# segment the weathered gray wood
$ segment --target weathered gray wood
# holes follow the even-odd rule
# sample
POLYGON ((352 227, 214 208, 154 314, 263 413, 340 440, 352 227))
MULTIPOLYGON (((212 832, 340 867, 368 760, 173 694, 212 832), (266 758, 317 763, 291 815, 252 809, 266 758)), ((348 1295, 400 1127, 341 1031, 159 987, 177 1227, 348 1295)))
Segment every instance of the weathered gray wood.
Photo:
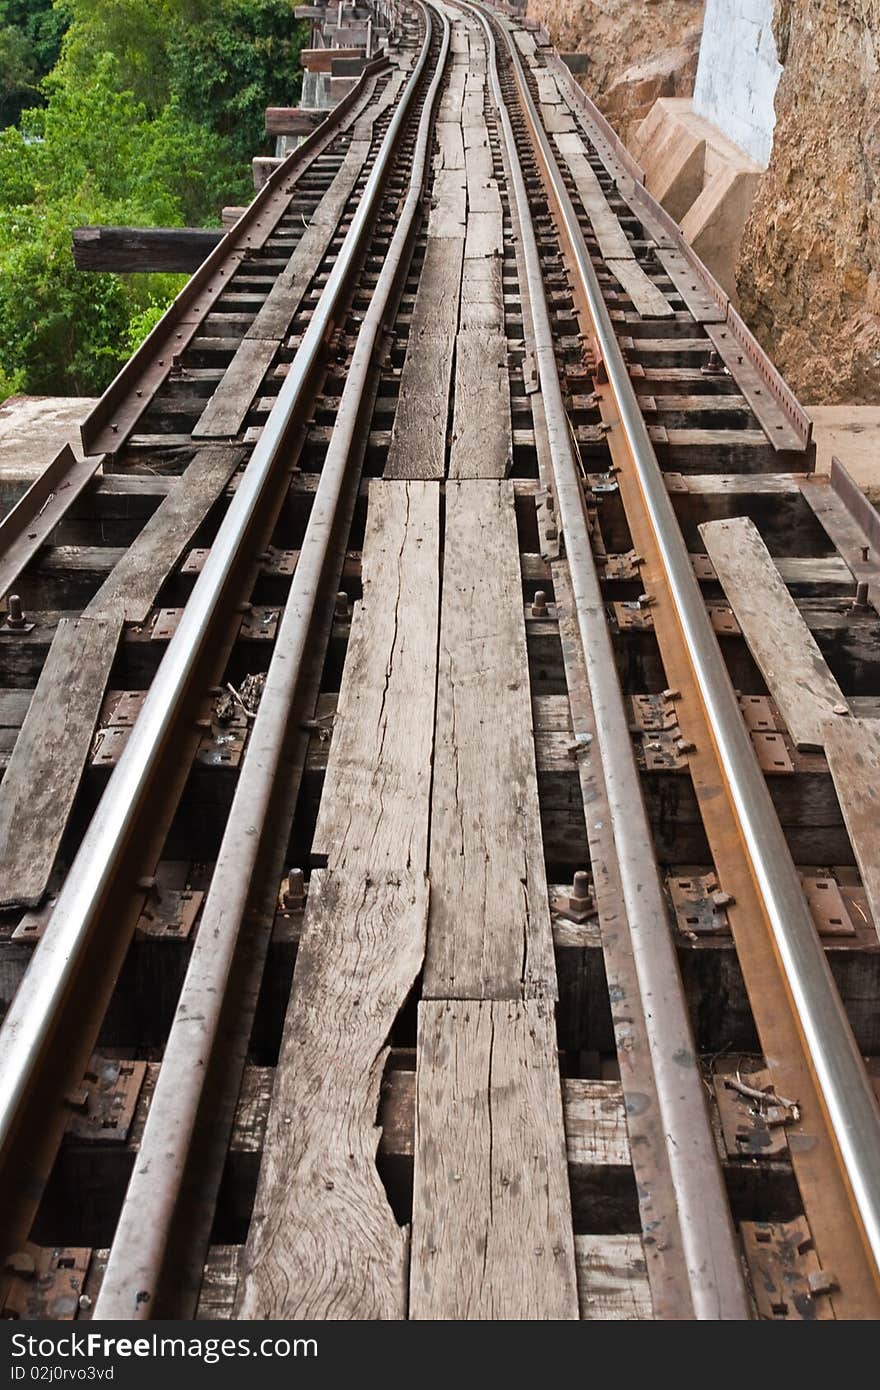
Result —
POLYGON ((97 616, 117 610, 127 622, 141 623, 146 620, 162 585, 189 545, 211 508, 221 495, 244 456, 242 447, 217 445, 201 448, 114 568, 85 610, 85 616, 97 616))
POLYGON ((417 1095, 410 1318, 444 1320, 577 1319, 578 1309, 574 1248, 553 1010, 548 1002, 483 1002, 471 1001, 420 1004, 417 1064, 417 1095))
POLYGON ((452 479, 504 478, 508 475, 512 457, 512 438, 509 377, 507 367, 507 342, 503 334, 481 328, 460 330, 456 340, 454 413, 449 472, 452 479))
POLYGON ((268 107, 265 112, 265 130, 267 135, 309 135, 327 116, 327 111, 296 107, 268 107))
MULTIPOLYGON (((280 344, 280 338, 271 336, 256 338, 246 336, 239 345, 226 373, 215 390, 191 432, 194 439, 221 438, 232 437, 237 433, 261 388, 264 378, 270 367, 280 344)), ((300 285, 300 294, 304 293, 305 285, 300 285)))
POLYGON ((754 523, 748 518, 740 517, 699 526, 708 554, 754 658, 797 746, 803 750, 822 749, 827 725, 840 717, 834 710, 847 707, 845 699, 775 565, 754 523))
POLYGON ((256 1199, 239 1290, 238 1318, 397 1319, 405 1318, 408 1234, 395 1220, 375 1165, 380 1131, 376 1121, 389 1032, 418 974, 423 955, 428 887, 422 874, 364 871, 363 875, 313 872, 274 1090, 256 1199))
POLYGON ((674 311, 663 293, 648 276, 636 260, 629 258, 609 258, 606 263, 608 268, 630 298, 636 311, 644 318, 668 318, 674 316, 674 311))
POLYGON ((575 1243, 581 1320, 650 1320, 654 1316, 641 1237, 634 1234, 624 1235, 575 1235, 575 1243))
POLYGON ((607 200, 598 178, 588 162, 580 136, 562 133, 555 136, 555 142, 563 161, 571 172, 578 194, 591 222, 602 254, 605 258, 634 260, 634 253, 625 233, 607 200))
POLYGON ((73 262, 78 270, 124 273, 139 272, 168 273, 172 272, 193 273, 222 239, 224 233, 220 230, 197 228, 146 228, 122 226, 85 226, 72 229, 73 262))
POLYGON ((567 106, 562 105, 557 102, 553 104, 541 102, 540 107, 542 122, 546 131, 551 134, 573 133, 576 129, 573 117, 567 106))
POLYGON ((447 427, 454 347, 458 318, 464 242, 461 237, 436 237, 429 234, 424 263, 414 306, 407 353, 401 376, 398 401, 385 468, 385 477, 393 479, 415 478, 440 479, 445 475, 447 427))
POLYGON ((466 178, 464 169, 444 168, 435 173, 432 192, 432 205, 428 220, 428 241, 445 238, 461 239, 465 236, 466 216, 466 178))
POLYGON ((503 221, 500 206, 495 211, 481 212, 477 211, 469 213, 467 221, 467 228, 464 253, 466 258, 496 257, 501 258, 503 254, 503 221))
POLYGON ((828 721, 825 731, 825 750, 840 805, 875 925, 880 929, 880 722, 837 717, 828 721))
POLYGON ((529 681, 513 489, 509 482, 448 482, 447 493, 430 858, 432 901, 423 995, 427 998, 512 998, 555 995, 556 984, 538 806, 529 681))
MULTIPOLYGON (((582 1320, 639 1320, 652 1318, 652 1307, 640 1237, 636 1235, 575 1235, 575 1252, 579 1289, 580 1315, 582 1320)), ((232 1319, 243 1246, 213 1245, 208 1253, 196 1316, 199 1320, 232 1319)))
POLYGON ((339 222, 369 153, 370 139, 353 139, 339 169, 294 249, 287 267, 275 281, 264 303, 249 326, 224 376, 192 431, 194 438, 219 438, 236 435, 243 422, 279 345, 289 331, 291 324, 336 232, 339 222))
POLYGON ((355 609, 313 850, 336 870, 352 864, 373 868, 409 867, 422 873, 426 867, 436 675, 439 596, 439 488, 426 482, 372 482, 362 564, 363 600, 355 609))
POLYGON ((0 788, 0 907, 37 905, 45 893, 87 757, 122 628, 121 615, 113 614, 98 618, 61 619, 0 788))
POLYGON ((462 171, 465 167, 465 156, 460 123, 449 121, 438 121, 435 127, 435 133, 439 150, 436 166, 438 170, 462 171))
POLYGON ((500 335, 504 333, 504 313, 502 271, 502 261, 496 257, 465 260, 463 266, 460 315, 460 330, 492 330, 500 335))
POLYGON ((538 89, 540 103, 553 106, 561 104, 561 95, 554 76, 548 69, 537 68, 535 72, 535 78, 538 89))

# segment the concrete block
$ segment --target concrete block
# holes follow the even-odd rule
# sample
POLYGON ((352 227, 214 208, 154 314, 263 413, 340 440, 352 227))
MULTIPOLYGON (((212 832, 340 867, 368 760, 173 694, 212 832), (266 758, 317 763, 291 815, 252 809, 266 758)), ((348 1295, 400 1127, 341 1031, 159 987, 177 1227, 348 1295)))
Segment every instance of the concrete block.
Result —
POLYGON ((709 179, 699 196, 680 221, 682 234, 735 303, 736 299, 735 269, 741 237, 752 203, 760 174, 759 170, 748 171, 729 164, 721 164, 709 179))
POLYGON ((283 162, 281 158, 270 156, 256 156, 252 159, 253 181, 255 191, 259 191, 265 184, 272 174, 283 162))
POLYGON ((694 112, 690 99, 660 98, 637 130, 631 149, 644 170, 646 187, 680 224, 682 232, 735 303, 735 269, 741 237, 763 169, 706 119, 694 112))
POLYGON ((79 427, 97 402, 96 398, 66 397, 42 397, 19 395, 9 397, 0 406, 0 514, 5 514, 33 482, 55 458, 65 444, 70 444, 79 459, 83 456, 79 427))
POLYGON ((676 220, 680 221, 703 189, 706 149, 705 132, 693 129, 682 117, 689 112, 690 102, 686 99, 660 98, 639 127, 633 145, 633 153, 645 171, 647 189, 676 220))

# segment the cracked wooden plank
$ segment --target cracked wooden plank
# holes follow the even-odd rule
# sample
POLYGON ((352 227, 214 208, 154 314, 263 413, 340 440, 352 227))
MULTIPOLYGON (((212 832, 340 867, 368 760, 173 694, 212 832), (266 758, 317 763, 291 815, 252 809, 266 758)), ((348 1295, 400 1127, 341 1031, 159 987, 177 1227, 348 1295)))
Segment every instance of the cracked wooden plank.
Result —
POLYGON ((555 144, 575 183, 578 195, 588 215, 603 258, 635 260, 634 253, 624 230, 608 202, 599 180, 589 162, 580 136, 572 132, 562 132, 555 135, 555 144))
POLYGON ((213 445, 199 449, 181 476, 114 567, 85 610, 85 616, 98 616, 118 609, 126 622, 145 623, 162 586, 222 493, 244 457, 245 451, 241 446, 213 445))
POLYGON ((429 233, 425 258, 414 306, 407 353, 401 375, 398 401, 385 468, 385 477, 394 479, 415 478, 442 479, 445 473, 447 428, 454 348, 458 320, 464 237, 435 236, 429 233))
POLYGON ((674 310, 663 293, 648 276, 636 259, 629 258, 609 258, 606 263, 608 268, 631 300, 637 313, 644 318, 656 319, 674 317, 674 310))
POLYGON ((758 530, 749 517, 704 523, 699 529, 710 558, 751 653, 785 721, 794 743, 803 751, 823 749, 827 725, 848 710, 847 703, 803 617, 788 590, 758 530))
POLYGON ((449 475, 450 479, 503 478, 508 477, 512 456, 510 389, 507 365, 507 341, 503 333, 482 328, 461 330, 457 335, 453 427, 450 454, 449 475))
POLYGON ((880 930, 880 721, 838 718, 826 726, 825 750, 831 774, 875 926, 880 930))
POLYGON ((0 788, 0 906, 36 906, 45 894, 84 768, 122 628, 122 617, 118 612, 90 618, 60 620, 0 788))
POLYGON ((417 1057, 417 1094, 410 1317, 419 1320, 546 1320, 579 1318, 574 1245, 553 1008, 546 1002, 484 1002, 472 1001, 421 1003, 417 1057))
POLYGON ((418 974, 422 962, 428 887, 421 873, 315 873, 312 877, 277 1071, 254 1210, 243 1261, 236 1316, 245 1319, 404 1319, 407 1311, 408 1231, 397 1225, 375 1165, 380 1132, 376 1121, 389 1032, 418 974))
POLYGON ((430 869, 432 900, 423 994, 427 998, 516 998, 557 994, 538 803, 528 666, 513 486, 509 481, 448 482, 446 492, 446 520, 431 821, 430 869))
POLYGON ((362 564, 363 599, 355 608, 322 799, 313 844, 313 855, 325 857, 329 867, 410 868, 424 872, 427 858, 428 820, 435 696, 439 597, 440 491, 433 483, 372 481, 362 564))

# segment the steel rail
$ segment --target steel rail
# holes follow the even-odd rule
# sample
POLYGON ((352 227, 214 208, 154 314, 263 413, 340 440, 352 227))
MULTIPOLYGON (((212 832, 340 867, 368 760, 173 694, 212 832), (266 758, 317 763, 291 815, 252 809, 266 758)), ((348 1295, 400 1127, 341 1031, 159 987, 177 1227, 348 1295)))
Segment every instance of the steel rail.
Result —
POLYGON ((415 94, 428 61, 429 33, 390 123, 344 241, 278 397, 248 463, 124 749, 69 870, 47 926, 0 1030, 0 1162, 15 1140, 19 1118, 74 981, 79 960, 99 925, 118 863, 122 860, 147 802, 154 772, 169 744, 192 679, 209 644, 227 586, 266 491, 283 459, 290 426, 309 390, 368 235, 415 94))
POLYGON ((873 1259, 875 1279, 880 1275, 880 1109, 815 927, 785 836, 742 718, 737 698, 693 571, 684 540, 571 200, 526 82, 515 46, 508 45, 532 133, 541 155, 575 260, 576 268, 632 458, 695 679, 713 737, 720 766, 764 912, 773 939, 866 1242, 873 1259))
POLYGON ((693 1316, 703 1319, 747 1319, 750 1315, 740 1258, 712 1130, 660 878, 590 540, 584 497, 561 390, 539 254, 515 137, 500 82, 494 30, 483 11, 473 8, 487 35, 490 80, 507 151, 512 190, 517 206, 532 312, 536 353, 561 525, 571 577, 576 615, 596 718, 598 738, 643 1010, 681 1237, 681 1254, 693 1316))
POLYGON ((208 257, 188 280, 157 324, 103 393, 82 424, 80 434, 85 455, 118 451, 171 373, 175 357, 185 350, 214 304, 228 289, 236 261, 267 239, 283 217, 299 179, 330 146, 337 136, 347 131, 371 96, 370 87, 391 66, 384 54, 368 63, 352 89, 326 114, 324 120, 283 160, 208 257), (284 187, 293 175, 294 184, 284 187))
MULTIPOLYGON (((375 362, 376 348, 399 279, 422 200, 434 111, 449 50, 450 22, 443 16, 440 54, 421 115, 407 193, 385 261, 359 331, 301 549, 204 907, 193 951, 164 1053, 137 1160, 129 1183, 93 1318, 98 1320, 149 1318, 161 1279, 171 1224, 180 1193, 197 1115, 229 985, 230 973, 279 762, 283 753, 317 599, 366 388, 375 362)), ((428 14, 426 44, 431 42, 432 20, 428 14)))

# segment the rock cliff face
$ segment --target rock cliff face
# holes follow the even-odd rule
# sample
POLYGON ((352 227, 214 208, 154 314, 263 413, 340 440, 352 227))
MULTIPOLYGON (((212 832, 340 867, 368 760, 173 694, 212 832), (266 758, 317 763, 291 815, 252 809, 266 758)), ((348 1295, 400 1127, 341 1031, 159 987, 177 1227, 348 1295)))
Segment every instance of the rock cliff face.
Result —
POLYGON ((577 78, 626 140, 659 96, 689 96, 693 90, 705 0, 529 0, 528 14, 543 21, 561 52, 576 52, 588 55, 587 72, 577 78))
POLYGON ((741 246, 737 280, 744 315, 796 392, 816 403, 880 403, 880 0, 776 0, 774 30, 783 72, 776 95, 777 120, 770 166, 760 184, 741 246))

